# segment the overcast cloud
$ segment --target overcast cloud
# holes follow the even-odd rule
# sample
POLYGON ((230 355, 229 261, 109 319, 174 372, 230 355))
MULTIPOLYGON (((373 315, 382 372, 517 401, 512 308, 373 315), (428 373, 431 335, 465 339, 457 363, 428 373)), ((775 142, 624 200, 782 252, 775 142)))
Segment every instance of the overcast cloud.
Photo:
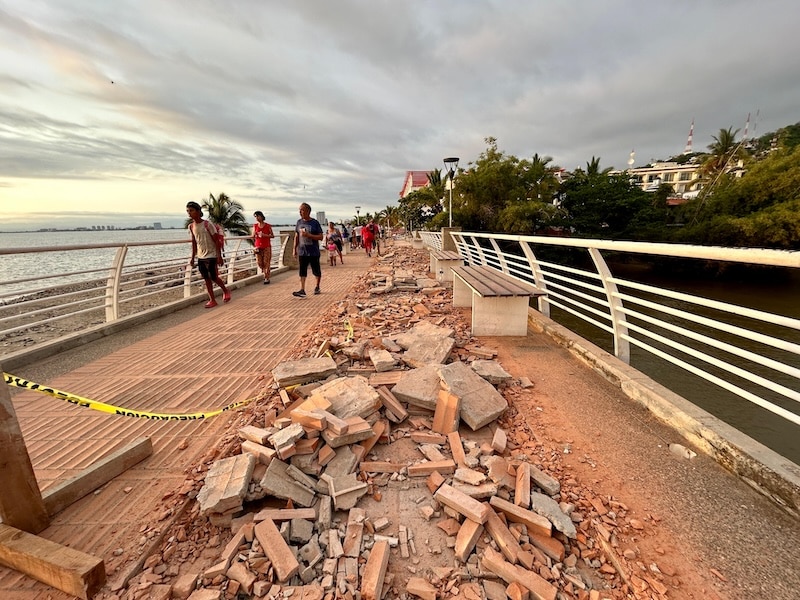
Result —
POLYGON ((598 156, 603 167, 625 168, 632 149, 638 166, 681 153, 693 118, 695 150, 705 149, 720 128, 743 129, 749 112, 751 136, 800 121, 800 42, 797 0, 730 0, 653 2, 585 0, 408 1, 392 0, 235 1, 191 0, 0 0, 0 231, 50 224, 180 225, 186 202, 224 191, 251 211, 262 209, 273 223, 293 222, 301 200, 336 221, 396 204, 406 171, 441 169, 444 156, 460 156, 462 166, 476 160, 492 135, 504 152, 526 159, 537 153, 570 170, 598 156))

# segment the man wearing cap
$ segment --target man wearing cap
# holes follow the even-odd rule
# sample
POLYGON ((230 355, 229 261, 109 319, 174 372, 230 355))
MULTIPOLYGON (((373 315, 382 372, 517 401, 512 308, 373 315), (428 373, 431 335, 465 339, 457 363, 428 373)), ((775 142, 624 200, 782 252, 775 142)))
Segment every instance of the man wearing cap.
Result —
POLYGON ((213 284, 215 283, 223 290, 223 302, 229 302, 231 298, 230 292, 218 275, 218 266, 223 264, 222 248, 221 246, 223 237, 217 234, 216 225, 210 223, 202 218, 203 214, 201 206, 197 202, 189 201, 186 206, 187 213, 192 221, 188 228, 191 236, 192 246, 192 255, 189 263, 190 267, 194 267, 195 258, 197 258, 199 272, 204 281, 209 298, 204 308, 212 308, 218 305, 214 295, 213 284))

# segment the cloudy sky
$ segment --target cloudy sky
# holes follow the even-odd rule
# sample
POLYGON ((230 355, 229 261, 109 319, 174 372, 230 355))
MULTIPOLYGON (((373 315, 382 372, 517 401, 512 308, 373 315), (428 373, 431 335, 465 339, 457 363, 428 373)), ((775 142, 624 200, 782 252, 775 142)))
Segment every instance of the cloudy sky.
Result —
POLYGON ((572 170, 599 155, 602 167, 624 168, 633 149, 637 166, 683 152, 691 119, 695 119, 694 149, 705 149, 720 128, 743 128, 751 112, 750 134, 760 135, 800 120, 800 7, 795 0, 675 0, 660 3, 616 0, 406 0, 0 0, 0 231, 39 226, 181 224, 186 202, 222 192, 241 202, 248 213, 262 209, 273 223, 294 222, 301 200, 337 220, 395 205, 407 170, 441 169, 443 156, 460 156, 462 166, 477 159, 490 135, 504 152, 523 158, 537 154, 553 157, 553 163, 572 170))

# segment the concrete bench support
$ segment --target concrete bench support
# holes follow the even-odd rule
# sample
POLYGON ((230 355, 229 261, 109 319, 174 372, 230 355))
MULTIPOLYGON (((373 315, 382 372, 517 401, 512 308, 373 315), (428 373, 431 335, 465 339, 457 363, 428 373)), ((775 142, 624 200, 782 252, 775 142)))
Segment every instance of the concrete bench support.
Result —
POLYGON ((437 280, 451 282, 453 281, 452 267, 463 266, 463 259, 456 251, 432 250, 430 253, 430 271, 437 280), (438 275, 441 270, 441 277, 438 275))
POLYGON ((527 320, 529 297, 545 295, 541 290, 512 278, 488 266, 468 267, 456 266, 451 269, 453 276, 453 305, 457 307, 472 307, 472 335, 497 336, 527 336, 527 320))

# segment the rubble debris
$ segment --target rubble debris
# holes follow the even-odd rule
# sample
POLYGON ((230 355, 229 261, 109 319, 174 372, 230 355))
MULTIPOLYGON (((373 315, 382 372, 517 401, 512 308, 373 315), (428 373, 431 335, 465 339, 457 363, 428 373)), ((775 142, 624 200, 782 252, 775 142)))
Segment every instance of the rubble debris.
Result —
POLYGON ((172 597, 243 597, 333 600, 352 598, 531 598, 551 600, 622 599, 639 583, 637 597, 662 598, 676 579, 657 572, 629 576, 624 567, 639 556, 617 553, 617 539, 623 527, 638 531, 623 504, 594 496, 584 501, 573 481, 554 478, 554 463, 510 402, 534 384, 525 378, 515 381, 495 359, 497 352, 481 346, 469 335, 469 325, 452 306, 448 290, 426 277, 427 261, 392 254, 363 286, 334 308, 321 322, 336 324, 310 335, 297 354, 272 370, 277 389, 258 407, 260 418, 237 429, 240 453, 212 462, 197 497, 198 508, 188 529, 166 539, 168 547, 147 564, 139 589, 171 583, 172 597), (182 574, 163 565, 164 557, 194 544, 196 560, 190 572, 182 574))

